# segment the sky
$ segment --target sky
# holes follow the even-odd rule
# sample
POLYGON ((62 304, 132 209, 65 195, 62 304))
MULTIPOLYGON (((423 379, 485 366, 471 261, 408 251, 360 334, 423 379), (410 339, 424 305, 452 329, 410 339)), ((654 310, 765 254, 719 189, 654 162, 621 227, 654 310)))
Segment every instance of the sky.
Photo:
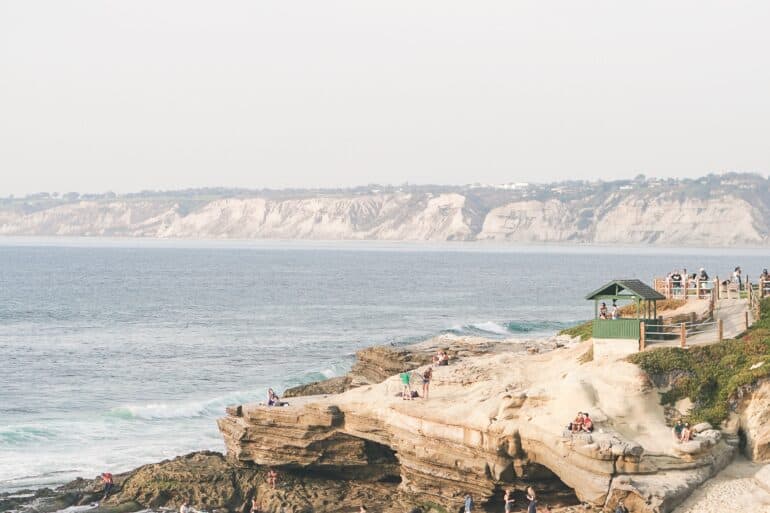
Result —
POLYGON ((728 171, 770 172, 770 1, 609 1, 297 0, 293 1, 99 0, 0 0, 0 195, 40 192, 113 192, 219 186, 252 188, 333 187, 367 184, 435 183, 450 184, 629 178, 641 173, 660 177, 692 177, 728 171))

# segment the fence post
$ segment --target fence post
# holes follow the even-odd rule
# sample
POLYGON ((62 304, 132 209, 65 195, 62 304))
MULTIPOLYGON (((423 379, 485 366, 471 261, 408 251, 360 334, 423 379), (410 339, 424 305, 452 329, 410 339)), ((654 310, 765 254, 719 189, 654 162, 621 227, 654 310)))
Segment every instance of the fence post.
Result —
POLYGON ((718 276, 715 276, 714 283, 714 289, 716 292, 716 300, 720 300, 720 282, 718 276))
POLYGON ((718 329, 718 341, 721 342, 723 341, 723 332, 724 334, 723 326, 723 321, 724 320, 720 319, 717 321, 718 329))
POLYGON ((682 348, 686 348, 686 323, 682 322, 680 326, 680 344, 682 348))
POLYGON ((640 330, 639 351, 641 352, 645 350, 646 342, 646 327, 644 322, 640 320, 640 330))
POLYGON ((749 329, 749 312, 748 310, 744 312, 745 327, 745 331, 749 329))

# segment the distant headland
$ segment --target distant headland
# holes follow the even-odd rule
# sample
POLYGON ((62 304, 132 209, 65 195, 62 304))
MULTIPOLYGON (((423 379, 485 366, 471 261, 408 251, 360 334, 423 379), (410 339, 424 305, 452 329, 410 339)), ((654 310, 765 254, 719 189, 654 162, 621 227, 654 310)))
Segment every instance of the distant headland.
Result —
POLYGON ((487 241, 524 244, 551 243, 588 244, 651 244, 663 246, 722 247, 734 246, 763 247, 770 244, 770 179, 754 174, 729 173, 693 179, 655 179, 640 175, 631 180, 599 181, 569 181, 547 184, 513 182, 504 184, 367 186, 344 189, 318 189, 254 190, 219 188, 113 194, 41 193, 18 197, 0 198, 0 236, 66 236, 228 239, 380 240, 393 241, 487 241))

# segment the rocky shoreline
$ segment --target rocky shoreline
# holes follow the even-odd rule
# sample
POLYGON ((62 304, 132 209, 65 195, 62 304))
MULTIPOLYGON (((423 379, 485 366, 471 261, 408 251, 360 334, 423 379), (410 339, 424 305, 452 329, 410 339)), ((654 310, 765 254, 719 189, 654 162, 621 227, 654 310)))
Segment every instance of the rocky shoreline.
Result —
MULTIPOLYGON (((73 507, 98 513, 126 513, 143 510, 160 511, 178 508, 181 500, 186 499, 198 510, 216 512, 248 512, 253 497, 258 496, 264 512, 310 512, 355 511, 362 504, 368 504, 371 512, 400 512, 431 509, 433 505, 415 496, 401 492, 397 482, 375 472, 363 479, 362 469, 357 469, 355 475, 342 471, 321 473, 299 469, 281 469, 281 479, 275 491, 266 485, 267 466, 231 461, 218 452, 202 451, 148 465, 115 476, 116 491, 105 501, 96 506, 102 497, 103 485, 98 477, 91 479, 79 478, 60 487, 0 493, 0 512, 48 513, 73 507)), ((380 382, 405 369, 413 370, 430 361, 438 348, 446 350, 452 359, 502 351, 537 353, 552 350, 572 341, 571 337, 507 341, 446 335, 408 346, 374 346, 357 351, 355 364, 347 375, 295 387, 285 391, 284 398, 341 393, 359 386, 380 382)))
MULTIPOLYGON (((668 513, 733 460, 742 438, 750 441, 746 454, 764 458, 770 445, 766 428, 768 383, 758 384, 741 399, 739 412, 719 430, 700 425, 696 443, 672 445, 666 421, 672 414, 660 405, 658 395, 662 389, 636 366, 624 361, 592 362, 590 343, 564 336, 529 340, 500 340, 446 335, 408 346, 377 346, 360 350, 348 375, 288 389, 283 396, 290 405, 280 409, 248 404, 231 406, 219 422, 228 453, 200 452, 149 465, 115 476, 116 490, 106 501, 87 510, 99 513, 177 510, 184 499, 201 512, 248 512, 255 496, 265 513, 355 512, 363 504, 373 513, 451 513, 459 509, 463 493, 473 493, 479 511, 502 512, 502 490, 513 489, 518 511, 523 511, 525 485, 534 484, 552 512, 611 511, 622 498, 632 513, 668 513), (400 388, 396 375, 405 370, 421 372, 440 348, 450 355, 450 366, 436 368, 429 401, 403 401, 395 397, 400 388), (570 411, 590 409, 598 428, 595 433, 575 436, 562 431, 570 411), (266 476, 271 467, 280 473, 277 487, 269 487, 266 476)), ((78 506, 82 511, 102 498, 99 479, 78 479, 59 488, 0 494, 0 511, 47 513, 78 506)))

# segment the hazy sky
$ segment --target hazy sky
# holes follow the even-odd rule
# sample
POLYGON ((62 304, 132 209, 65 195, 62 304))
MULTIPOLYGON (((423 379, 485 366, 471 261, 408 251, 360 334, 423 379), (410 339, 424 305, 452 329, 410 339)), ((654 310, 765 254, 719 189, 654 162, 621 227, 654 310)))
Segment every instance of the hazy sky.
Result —
POLYGON ((641 173, 657 176, 693 176, 730 170, 770 173, 770 2, 762 1, 447 1, 393 0, 197 1, 183 0, 67 1, 0 0, 0 195, 42 191, 125 191, 209 186, 270 187, 334 186, 373 183, 485 183, 628 177, 641 173))

